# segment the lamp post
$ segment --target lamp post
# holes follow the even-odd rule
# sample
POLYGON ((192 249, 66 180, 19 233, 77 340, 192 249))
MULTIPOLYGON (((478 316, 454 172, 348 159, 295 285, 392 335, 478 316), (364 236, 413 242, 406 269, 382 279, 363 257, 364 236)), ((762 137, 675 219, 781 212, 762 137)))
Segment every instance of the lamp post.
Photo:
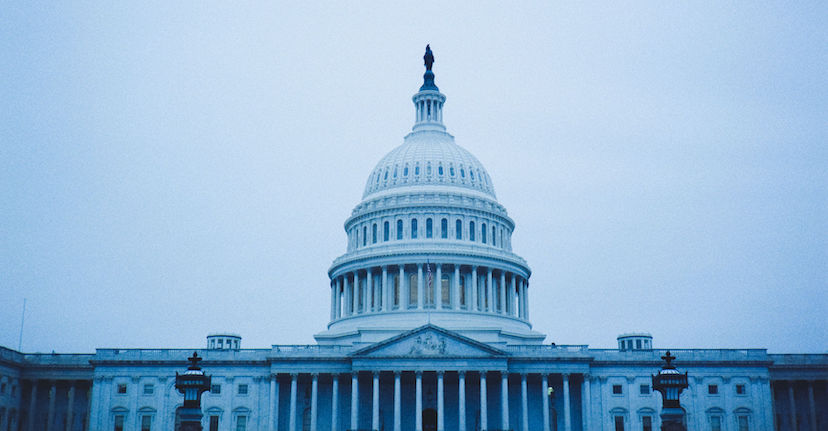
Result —
POLYGON ((680 406, 679 397, 682 390, 688 387, 688 378, 687 373, 681 374, 671 362, 676 358, 667 351, 665 355, 660 358, 666 361, 657 375, 652 376, 652 388, 662 394, 663 404, 661 416, 662 423, 661 428, 662 431, 686 431, 685 410, 680 406))
POLYGON ((203 416, 201 409, 201 397, 203 393, 210 390, 211 382, 211 376, 206 376, 198 364, 202 360, 195 351, 192 357, 188 358, 190 364, 187 371, 182 374, 176 373, 175 388, 184 395, 184 402, 182 407, 179 412, 181 423, 181 431, 202 431, 201 420, 203 416))

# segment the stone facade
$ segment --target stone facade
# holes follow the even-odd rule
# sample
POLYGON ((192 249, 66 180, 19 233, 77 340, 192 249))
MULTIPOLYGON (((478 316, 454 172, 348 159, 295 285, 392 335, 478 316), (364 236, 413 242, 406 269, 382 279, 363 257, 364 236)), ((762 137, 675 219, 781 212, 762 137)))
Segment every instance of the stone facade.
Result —
MULTIPOLYGON (((382 159, 368 177, 363 197, 344 224, 348 240, 345 254, 335 259, 329 270, 331 311, 327 328, 315 336, 317 345, 274 345, 268 349, 243 349, 238 334, 209 334, 206 348, 198 350, 205 371, 212 376, 212 389, 203 396, 204 430, 323 431, 335 430, 432 431, 456 430, 651 431, 659 428, 661 397, 652 391, 651 376, 659 370, 664 349, 655 348, 649 333, 619 335, 617 349, 591 349, 587 346, 542 344, 546 336, 532 329, 529 308, 531 270, 526 261, 512 251, 511 237, 515 224, 497 200, 491 178, 477 159, 455 142, 442 123, 445 96, 438 90, 430 69, 419 92, 414 95, 415 125, 402 143, 382 159)), ((99 349, 93 354, 25 354, 0 347, 0 431, 144 431, 177 429, 178 411, 184 400, 174 387, 175 373, 185 368, 192 349, 99 349)), ((677 356, 676 365, 690 375, 690 387, 680 395, 690 431, 828 431, 828 354, 773 355, 762 349, 669 349, 677 356)))

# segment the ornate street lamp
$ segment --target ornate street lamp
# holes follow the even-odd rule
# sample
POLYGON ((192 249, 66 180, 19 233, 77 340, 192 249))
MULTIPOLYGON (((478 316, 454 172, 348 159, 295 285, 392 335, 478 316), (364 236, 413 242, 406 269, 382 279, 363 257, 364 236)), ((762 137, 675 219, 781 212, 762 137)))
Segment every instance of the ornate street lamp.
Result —
POLYGON ((201 411, 201 397, 203 393, 210 390, 211 384, 211 376, 206 376, 198 364, 202 360, 195 351, 192 357, 188 358, 190 364, 186 372, 182 374, 176 373, 175 388, 184 395, 184 402, 182 407, 179 411, 181 423, 181 431, 202 431, 202 427, 201 422, 203 415, 201 411))
POLYGON ((661 357, 666 363, 658 374, 652 377, 652 388, 662 394, 663 404, 661 416, 662 423, 661 427, 662 431, 686 431, 685 413, 684 409, 680 406, 679 397, 682 390, 688 387, 688 378, 687 373, 681 374, 671 362, 676 358, 667 351, 665 355, 661 357))

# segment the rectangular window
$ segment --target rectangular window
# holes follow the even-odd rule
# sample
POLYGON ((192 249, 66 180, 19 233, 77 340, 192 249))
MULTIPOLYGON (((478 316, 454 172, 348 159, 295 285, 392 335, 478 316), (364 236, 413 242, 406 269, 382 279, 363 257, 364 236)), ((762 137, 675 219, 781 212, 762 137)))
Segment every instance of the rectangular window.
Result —
POLYGON ((642 419, 642 431, 652 431, 652 417, 650 416, 643 416, 642 419))
POLYGON ((486 225, 487 224, 483 223, 481 225, 481 240, 484 245, 487 241, 487 234, 486 225))
POLYGON ((471 241, 475 241, 475 224, 473 221, 469 223, 469 240, 471 241))
POLYGON ((245 416, 238 416, 237 418, 237 422, 236 431, 246 431, 247 427, 246 428, 247 421, 247 417, 245 416))
POLYGON ((122 415, 116 415, 114 419, 114 431, 123 431, 124 429, 124 421, 125 417, 122 415))
POLYGON ((448 222, 445 218, 441 220, 441 238, 446 239, 447 239, 448 235, 448 222))
POLYGON ((396 238, 398 240, 402 240, 403 238, 403 223, 402 219, 397 221, 396 238))
POLYGON ((624 431, 624 420, 623 416, 616 416, 614 417, 615 431, 624 431))
POLYGON ((745 395, 746 393, 746 386, 743 384, 737 384, 736 387, 736 394, 741 395, 745 395))
POLYGON ((749 431, 749 427, 748 418, 747 416, 739 416, 737 417, 738 423, 738 431, 749 431))
POLYGON ((417 239, 417 219, 412 219, 411 222, 411 238, 413 239, 417 239))
POLYGON ((640 385, 640 394, 645 395, 649 395, 650 393, 650 386, 648 385, 640 385))
POLYGON ((622 385, 613 385, 612 388, 612 393, 617 395, 623 393, 622 385))
POLYGON ((120 394, 126 394, 127 392, 127 385, 123 383, 121 383, 117 385, 117 393, 120 394))
POLYGON ((409 300, 408 304, 409 308, 417 306, 418 292, 418 282, 417 273, 413 273, 409 275, 409 288, 408 286, 409 294, 409 300))
POLYGON ((718 394, 718 386, 713 384, 709 384, 711 385, 708 385, 708 394, 709 394, 713 395, 718 394))
POLYGON ((217 395, 221 394, 221 385, 219 384, 212 384, 210 390, 211 393, 215 395, 217 395))
POLYGON ((459 218, 456 222, 455 231, 455 235, 457 240, 462 240, 462 222, 459 218))
POLYGON ((400 303, 400 279, 399 275, 395 275, 393 278, 394 293, 393 298, 393 305, 395 308, 399 307, 400 303))
POLYGON ((433 222, 431 218, 426 219, 426 238, 432 238, 433 236, 433 222))
POLYGON ((492 226, 492 245, 495 246, 496 246, 496 227, 492 226))
POLYGON ((141 417, 141 431, 151 431, 151 426, 152 416, 146 415, 142 416, 141 417))
POLYGON ((460 299, 460 305, 465 307, 466 303, 466 289, 465 276, 461 274, 460 279, 459 293, 460 299))
POLYGON ((238 387, 238 395, 247 395, 248 393, 248 385, 246 384, 239 384, 238 387))
POLYGON ((450 280, 448 276, 442 276, 441 284, 442 294, 441 300, 443 305, 448 307, 451 303, 450 294, 450 280))
POLYGON ((146 395, 152 395, 154 392, 154 385, 152 384, 144 384, 143 389, 143 394, 146 395))
POLYGON ((211 417, 210 415, 209 426, 209 431, 218 431, 219 427, 219 416, 213 415, 211 417))
POLYGON ((385 221, 383 225, 383 241, 389 241, 390 231, 390 227, 389 222, 385 221))
POLYGON ((372 226, 372 243, 374 243, 374 245, 377 241, 377 226, 378 225, 374 224, 372 226))
POLYGON ((710 420, 711 426, 711 431, 721 431, 721 417, 719 416, 711 416, 710 420))
POLYGON ((641 341, 642 340, 639 339, 635 340, 636 348, 636 349, 640 350, 642 348, 641 341))

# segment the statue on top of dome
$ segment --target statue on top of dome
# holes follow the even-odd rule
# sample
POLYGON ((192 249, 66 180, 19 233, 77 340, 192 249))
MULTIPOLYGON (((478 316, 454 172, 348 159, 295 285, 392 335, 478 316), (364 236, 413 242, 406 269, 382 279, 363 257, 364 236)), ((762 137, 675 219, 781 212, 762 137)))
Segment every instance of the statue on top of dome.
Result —
POLYGON ((433 63, 434 63, 434 57, 429 44, 427 44, 425 54, 423 58, 424 58, 424 63, 426 67, 427 71, 431 71, 433 63))

